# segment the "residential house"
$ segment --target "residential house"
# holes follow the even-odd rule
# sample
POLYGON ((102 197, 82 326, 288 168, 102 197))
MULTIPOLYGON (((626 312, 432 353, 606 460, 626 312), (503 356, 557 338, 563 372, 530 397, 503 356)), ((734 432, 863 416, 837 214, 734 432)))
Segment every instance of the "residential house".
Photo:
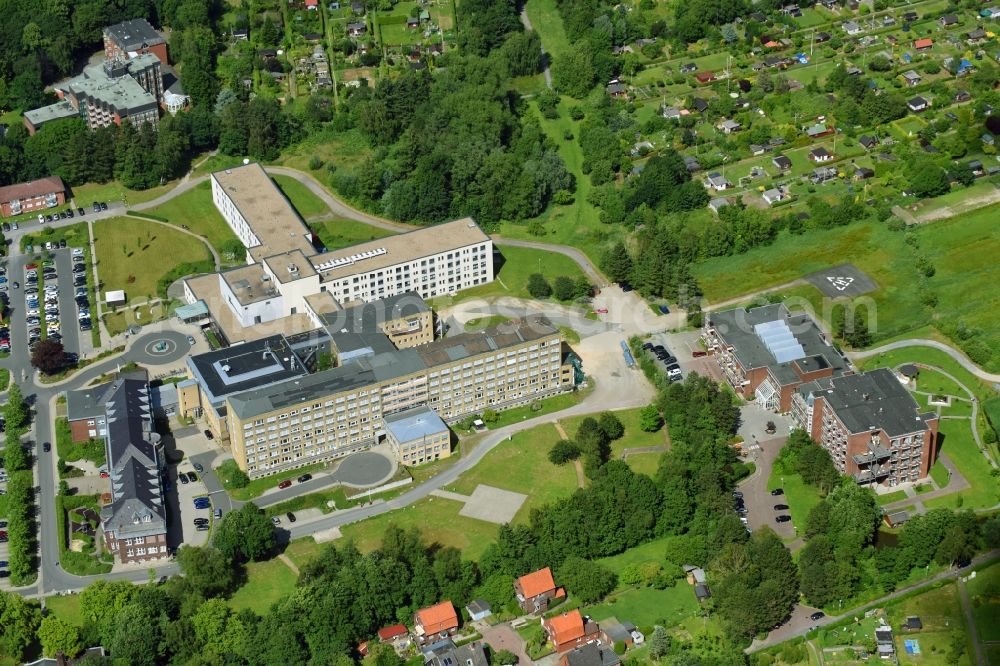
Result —
POLYGON ((921 38, 923 39, 918 39, 913 42, 913 48, 919 51, 931 49, 933 47, 934 43, 933 39, 927 38, 921 38))
POLYGON ((787 171, 792 168, 792 164, 791 160, 787 156, 781 155, 777 155, 771 160, 774 166, 782 171, 787 171))
POLYGON ((694 63, 689 63, 687 64, 681 65, 679 69, 680 73, 684 74, 691 73, 697 71, 697 65, 694 63))
POLYGON ((766 148, 762 145, 756 144, 749 144, 749 150, 753 156, 758 156, 762 155, 766 152, 766 148))
POLYGON ((967 165, 974 175, 978 177, 982 176, 985 174, 983 162, 980 160, 971 160, 967 165))
POLYGON ((770 207, 786 199, 787 195, 781 189, 773 188, 764 191, 762 194, 762 198, 770 207))
POLYGON ((814 139, 820 138, 834 133, 835 129, 823 123, 817 123, 805 129, 805 132, 809 138, 814 139))
POLYGON ((827 166, 825 167, 819 167, 813 170, 810 180, 815 184, 819 184, 838 178, 838 172, 836 168, 831 166, 827 166))
POLYGON ((377 633, 380 644, 391 644, 398 653, 409 648, 411 641, 409 633, 406 627, 402 624, 398 624, 379 629, 377 633))
POLYGON ((467 604, 466 609, 472 621, 480 621, 492 615, 491 606, 488 601, 481 599, 477 599, 467 604))
POLYGON ((358 37, 365 34, 367 31, 367 26, 366 22, 354 22, 347 25, 348 33, 351 37, 358 37))
POLYGON ((914 113, 926 110, 931 104, 924 98, 920 96, 917 96, 907 101, 907 107, 914 113))
POLYGON ((957 103, 962 103, 970 101, 972 97, 968 90, 959 90, 954 96, 954 101, 957 103))
POLYGON ((900 527, 909 520, 910 516, 909 512, 905 511, 891 511, 884 513, 882 519, 886 526, 892 529, 900 527))
POLYGON ((628 98, 626 85, 617 80, 612 80, 606 87, 606 93, 610 96, 616 98, 628 98))
POLYGON ((822 145, 811 150, 808 155, 808 158, 814 162, 821 163, 830 161, 834 159, 834 155, 828 151, 822 145))
POLYGON ((579 610, 575 609, 549 618, 543 617, 540 621, 549 639, 553 644, 557 652, 563 653, 581 646, 598 637, 601 628, 593 621, 585 621, 579 610))
POLYGON ((740 123, 731 119, 726 119, 716 124, 717 129, 728 135, 741 130, 742 128, 740 123))
POLYGON ((696 97, 691 99, 691 105, 694 110, 699 113, 703 113, 708 110, 709 106, 708 102, 701 98, 696 97))
POLYGON ((815 43, 823 43, 828 41, 833 37, 827 32, 820 32, 815 35, 814 39, 815 43))
POLYGON ((709 208, 717 214, 723 207, 730 205, 730 203, 728 199, 720 197, 711 199, 708 205, 709 208))
POLYGON ((908 70, 902 74, 902 78, 906 84, 912 87, 920 84, 922 79, 918 73, 913 70, 908 70))
POLYGON ((550 567, 546 567, 521 577, 514 581, 515 596, 522 610, 526 613, 544 613, 547 609, 551 599, 561 599, 565 597, 565 589, 556 587, 550 567))
POLYGON ((248 41, 249 37, 249 29, 244 27, 240 28, 234 28, 232 32, 232 36, 235 40, 240 41, 248 41))
POLYGON ((978 28, 966 34, 968 44, 979 45, 987 40, 987 32, 982 28, 978 28))
POLYGON ((918 14, 913 11, 909 11, 902 14, 902 19, 904 23, 911 23, 918 19, 918 14))
POLYGON ((67 189, 60 176, 51 176, 23 183, 0 187, 0 217, 8 217, 28 213, 37 213, 43 210, 61 205, 66 202, 67 189))
POLYGON ((619 666, 622 661, 613 649, 606 645, 598 645, 594 642, 582 645, 567 652, 560 657, 558 666, 619 666))
POLYGON ((958 18, 955 14, 950 14, 941 17, 938 22, 940 26, 945 27, 949 27, 958 24, 958 18))
POLYGON ((702 169, 700 162, 693 156, 685 156, 683 159, 686 168, 689 173, 693 173, 698 171, 702 169))
POLYGON ((880 618, 880 623, 875 629, 875 636, 878 656, 882 659, 891 660, 895 660, 895 646, 891 626, 886 623, 884 618, 880 618))
POLYGON ((875 173, 873 169, 865 167, 859 167, 855 169, 853 177, 856 180, 865 180, 874 177, 875 173))
POLYGON ((490 666, 482 641, 475 641, 457 647, 451 639, 445 639, 428 646, 422 651, 425 666, 490 666))
POLYGON ((319 5, 318 0, 304 0, 305 8, 308 10, 314 11, 317 10, 319 5))
POLYGON ((694 592, 697 600, 701 603, 703 603, 712 596, 710 589, 707 584, 699 583, 694 586, 694 592))
POLYGON ((406 27, 411 30, 415 30, 419 28, 420 24, 420 21, 418 17, 408 17, 406 23, 406 27))
POLYGON ((419 610, 414 617, 414 632, 420 645, 431 643, 450 637, 458 630, 458 619, 456 611, 451 601, 443 601, 433 606, 419 610))
POLYGON ((995 136, 988 132, 983 134, 980 138, 982 143, 985 145, 991 146, 995 145, 995 136))
POLYGON ((720 191, 724 191, 733 187, 732 183, 723 175, 717 172, 712 172, 708 174, 705 182, 707 187, 720 191))
POLYGON ((601 622, 601 634, 602 638, 606 644, 613 645, 620 643, 627 649, 644 643, 644 636, 633 623, 627 621, 623 622, 619 622, 616 618, 609 618, 601 622))
POLYGON ((716 77, 713 72, 709 71, 704 71, 696 74, 695 77, 696 81, 701 84, 706 84, 716 80, 716 77))
POLYGON ((903 629, 910 631, 918 631, 923 629, 923 625, 921 620, 919 616, 908 616, 905 621, 903 625, 903 629))
POLYGON ((853 21, 848 21, 843 24, 843 29, 848 35, 852 36, 857 35, 862 33, 863 31, 861 27, 857 22, 853 21))
POLYGON ((700 583, 705 583, 707 579, 704 571, 702 568, 692 565, 683 565, 682 569, 686 575, 686 579, 689 585, 694 585, 700 583))
POLYGON ((679 120, 681 117, 681 112, 678 108, 674 107, 667 107, 665 105, 662 111, 662 117, 673 120, 679 120))
POLYGON ((859 139, 859 143, 866 150, 870 150, 879 144, 877 137, 866 135, 862 135, 859 139))

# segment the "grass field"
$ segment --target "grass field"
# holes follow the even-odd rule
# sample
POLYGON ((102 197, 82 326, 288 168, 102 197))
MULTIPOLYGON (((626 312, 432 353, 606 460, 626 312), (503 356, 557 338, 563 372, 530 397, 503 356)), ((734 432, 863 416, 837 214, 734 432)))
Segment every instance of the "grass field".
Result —
POLYGON ((310 227, 328 251, 333 250, 393 235, 392 232, 365 224, 354 220, 340 219, 334 219, 311 223, 310 227))
MULTIPOLYGON (((612 459, 619 459, 625 448, 632 448, 665 445, 665 431, 662 427, 659 431, 651 433, 643 431, 640 426, 640 415, 641 409, 628 409, 614 412, 624 427, 625 432, 622 438, 612 442, 612 459)), ((596 418, 600 414, 593 414, 563 419, 559 423, 564 427, 568 435, 573 438, 580 424, 588 415, 596 418)), ((654 453, 653 456, 659 456, 659 453, 654 453)))
POLYGON ((567 52, 572 48, 566 35, 561 17, 558 11, 556 0, 529 0, 525 4, 525 9, 533 28, 541 37, 546 52, 551 54, 555 57, 567 52))
POLYGON ((311 537, 306 537, 290 542, 283 553, 292 560, 294 564, 300 568, 317 556, 324 546, 318 543, 311 537))
POLYGON ((510 440, 504 440, 484 456, 482 460, 446 489, 469 496, 479 484, 483 484, 529 495, 527 499, 515 517, 515 523, 526 523, 531 510, 571 494, 577 487, 577 476, 572 462, 557 467, 548 461, 547 455, 552 445, 561 438, 553 424, 544 424, 514 435, 510 440))
POLYGON ((504 296, 520 298, 531 298, 527 290, 527 282, 532 273, 543 273, 550 284, 556 277, 565 276, 575 280, 583 276, 579 266, 571 259, 563 255, 535 249, 506 246, 501 245, 500 250, 505 260, 493 282, 461 291, 452 301, 469 300, 475 298, 500 297, 504 296))
POLYGON ((496 524, 459 516, 462 503, 437 497, 430 497, 407 507, 343 527, 341 531, 345 539, 352 539, 363 553, 379 548, 384 531, 392 524, 404 529, 415 527, 420 529, 427 543, 455 547, 461 550, 464 558, 477 560, 496 538, 498 528, 496 524))
MULTIPOLYGON (((140 212, 179 226, 185 226, 191 231, 206 238, 211 245, 221 254, 223 244, 237 238, 216 208, 212 200, 211 184, 206 181, 196 186, 187 192, 155 208, 140 212)), ((241 257, 233 263, 243 264, 241 257)))
POLYGON ((865 370, 880 367, 895 368, 904 363, 921 363, 941 368, 957 379, 974 393, 981 401, 985 402, 991 397, 996 395, 989 386, 974 376, 948 355, 941 351, 928 347, 915 346, 882 353, 864 360, 860 365, 865 370))
POLYGON ((94 201, 101 201, 110 203, 125 202, 127 206, 152 200, 170 191, 177 185, 177 181, 172 181, 163 185, 145 190, 129 190, 116 181, 106 183, 90 183, 71 187, 71 194, 77 207, 83 207, 88 210, 94 201))
MULTIPOLYGON (((913 332, 937 321, 955 322, 960 320, 970 327, 981 330, 980 339, 991 349, 1000 349, 1000 324, 995 313, 1000 312, 1000 291, 994 287, 1000 280, 1000 267, 989 258, 1000 253, 1000 235, 996 234, 994 221, 1000 212, 1000 206, 996 205, 955 217, 921 226, 913 232, 922 250, 937 270, 929 284, 940 300, 932 315, 919 301, 917 287, 920 283, 912 251, 904 242, 904 234, 889 231, 885 225, 869 222, 828 230, 812 231, 800 237, 782 233, 771 246, 758 248, 739 256, 713 259, 697 265, 693 270, 711 303, 785 283, 809 273, 849 260, 872 277, 880 288, 864 297, 873 299, 875 307, 869 317, 874 340, 880 341, 913 332)), ((785 295, 803 298, 827 321, 829 304, 812 285, 786 290, 785 295)), ((995 353, 987 369, 1000 370, 1000 354, 995 353)))
POLYGON ((679 580, 674 586, 661 590, 650 588, 629 589, 611 594, 603 603, 585 608, 585 612, 598 622, 614 616, 621 622, 630 621, 637 625, 646 627, 657 625, 668 627, 676 625, 699 610, 699 606, 692 588, 685 580, 679 580))
POLYGON ((667 538, 650 541, 627 550, 620 554, 598 559, 599 563, 619 574, 625 567, 632 565, 639 565, 652 562, 662 563, 665 558, 665 551, 667 538))
POLYGON ((966 393, 955 381, 936 370, 921 368, 916 381, 917 390, 937 395, 948 395, 960 397, 967 397, 966 393))
POLYGON ((973 609, 973 616, 978 631, 980 642, 1000 642, 1000 563, 995 563, 990 566, 976 572, 976 578, 969 580, 966 585, 973 609))
MULTIPOLYGON (((912 636, 906 636, 899 631, 896 635, 896 646, 900 664, 942 665, 950 663, 947 658, 953 636, 957 634, 966 634, 964 616, 961 609, 957 587, 952 583, 905 600, 887 609, 888 621, 896 628, 910 615, 920 616, 924 628, 912 636), (903 643, 904 637, 918 640, 921 651, 921 655, 907 655, 903 643)), ((957 664, 972 664, 973 660, 970 656, 971 644, 957 664)))
MULTIPOLYGON (((570 172, 574 174, 577 187, 572 204, 560 206, 552 205, 537 219, 544 225, 545 235, 536 237, 527 232, 527 225, 506 223, 501 226, 501 236, 526 240, 533 240, 574 246, 586 253, 595 263, 599 262, 603 249, 609 242, 622 235, 622 230, 601 223, 598 209, 586 201, 592 186, 589 177, 582 173, 583 156, 578 137, 580 123, 571 119, 570 110, 579 103, 564 96, 558 107, 558 117, 552 120, 544 118, 538 113, 536 104, 531 105, 532 110, 537 114, 544 132, 558 147, 559 153, 570 172)), ((554 11, 554 0, 543 0, 541 4, 552 5, 554 11)))
POLYGON ((650 452, 652 453, 641 453, 629 455, 626 461, 629 466, 634 472, 644 474, 652 478, 656 474, 662 453, 650 452))
POLYGON ((99 275, 102 282, 102 291, 122 289, 130 301, 139 298, 156 298, 158 281, 181 263, 212 263, 208 250, 199 239, 161 225, 153 225, 143 220, 122 217, 96 222, 94 228, 99 275))
POLYGON ((939 487, 945 487, 948 483, 950 479, 950 473, 938 459, 929 471, 930 476, 939 487))
POLYGON ((940 451, 945 452, 972 487, 963 491, 928 501, 928 508, 946 507, 959 508, 957 501, 961 496, 963 509, 985 508, 995 505, 1000 499, 996 479, 989 474, 991 469, 984 459, 983 455, 974 442, 969 422, 964 420, 942 420, 939 426, 939 437, 944 436, 940 451))
POLYGON ((292 177, 281 175, 274 175, 272 178, 302 218, 307 219, 329 216, 331 212, 326 203, 299 181, 292 177))
POLYGON ((84 624, 80 608, 80 597, 77 593, 68 595, 62 595, 50 596, 45 598, 45 606, 49 611, 59 618, 68 623, 80 627, 84 624))
POLYGON ((273 603, 290 593, 294 588, 297 578, 296 574, 280 559, 276 558, 261 562, 252 562, 247 564, 247 582, 233 594, 229 601, 230 606, 235 610, 249 609, 260 615, 264 615, 270 608, 273 603))
POLYGON ((877 501, 879 505, 884 505, 905 499, 907 496, 903 490, 877 495, 877 501))
POLYGON ((796 473, 789 473, 776 463, 768 480, 767 489, 772 490, 778 488, 783 488, 784 492, 783 496, 773 498, 775 504, 780 503, 787 504, 790 508, 787 512, 792 518, 792 523, 799 533, 805 533, 806 520, 811 509, 821 501, 819 490, 805 483, 800 475, 796 473))

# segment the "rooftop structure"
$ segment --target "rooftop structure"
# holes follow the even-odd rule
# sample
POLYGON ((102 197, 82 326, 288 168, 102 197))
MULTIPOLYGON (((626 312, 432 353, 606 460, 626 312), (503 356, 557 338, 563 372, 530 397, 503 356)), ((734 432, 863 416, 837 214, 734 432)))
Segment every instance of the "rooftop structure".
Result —
POLYGON ((104 28, 103 33, 106 58, 111 59, 118 57, 132 57, 146 53, 154 53, 165 64, 168 60, 167 47, 165 38, 143 17, 129 20, 104 28))

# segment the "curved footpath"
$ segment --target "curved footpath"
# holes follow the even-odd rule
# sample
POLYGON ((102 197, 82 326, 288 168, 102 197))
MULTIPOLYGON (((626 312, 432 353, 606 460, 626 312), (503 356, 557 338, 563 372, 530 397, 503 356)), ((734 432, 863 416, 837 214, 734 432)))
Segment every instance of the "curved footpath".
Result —
POLYGON ((991 383, 1000 383, 1000 374, 991 373, 981 369, 962 352, 945 343, 930 339, 915 338, 897 341, 867 350, 851 352, 846 353, 852 359, 868 358, 884 352, 918 346, 930 347, 946 353, 963 367, 978 378, 991 383))

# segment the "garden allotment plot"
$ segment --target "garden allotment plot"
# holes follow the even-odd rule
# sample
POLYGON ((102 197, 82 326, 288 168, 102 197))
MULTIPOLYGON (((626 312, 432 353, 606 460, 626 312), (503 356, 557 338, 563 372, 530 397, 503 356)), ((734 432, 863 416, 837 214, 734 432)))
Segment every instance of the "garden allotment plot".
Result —
POLYGON ((846 297, 854 297, 874 291, 878 288, 877 284, 866 274, 852 264, 847 263, 807 275, 805 279, 815 286, 826 296, 831 298, 846 297))

